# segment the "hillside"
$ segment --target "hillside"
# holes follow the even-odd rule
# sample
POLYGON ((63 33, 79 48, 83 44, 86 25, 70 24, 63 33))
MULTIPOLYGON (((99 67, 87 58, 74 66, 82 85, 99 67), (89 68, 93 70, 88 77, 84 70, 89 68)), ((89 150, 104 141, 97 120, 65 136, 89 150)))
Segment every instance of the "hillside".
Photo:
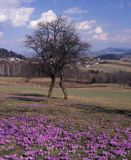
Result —
POLYGON ((107 59, 112 60, 118 60, 126 58, 131 58, 131 52, 127 53, 119 54, 104 54, 97 57, 97 58, 101 58, 99 59, 103 60, 107 59))
POLYGON ((21 59, 24 59, 22 60, 27 59, 22 55, 18 54, 12 51, 8 51, 7 49, 1 48, 0 49, 0 58, 4 59, 2 58, 6 59, 5 58, 13 57, 21 59))
POLYGON ((120 60, 124 59, 128 60, 131 59, 131 49, 121 48, 117 48, 109 47, 105 49, 99 51, 93 52, 95 57, 98 58, 100 58, 102 60, 120 60))
POLYGON ((86 68, 87 70, 102 71, 106 73, 119 72, 119 71, 130 72, 131 74, 131 62, 119 60, 102 60, 97 64, 90 65, 90 67, 86 68))

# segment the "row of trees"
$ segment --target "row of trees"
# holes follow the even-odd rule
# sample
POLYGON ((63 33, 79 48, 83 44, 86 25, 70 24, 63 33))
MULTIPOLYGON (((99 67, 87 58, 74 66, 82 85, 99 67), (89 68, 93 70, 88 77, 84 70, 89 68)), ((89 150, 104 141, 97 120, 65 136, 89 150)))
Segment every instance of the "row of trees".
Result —
MULTIPOLYGON (((129 72, 121 71, 109 73, 106 73, 101 71, 97 71, 89 70, 90 71, 80 70, 76 65, 72 67, 68 67, 63 70, 63 75, 64 81, 70 81, 78 83, 84 83, 88 84, 93 83, 113 83, 130 84, 131 86, 131 73, 129 72)), ((17 77, 25 77, 25 80, 29 81, 28 80, 33 77, 49 77, 48 74, 38 65, 42 65, 40 63, 32 61, 16 62, 1 61, 0 64, 0 76, 17 77)), ((58 77, 59 77, 59 75, 55 76, 58 77)))
MULTIPOLYGON (((0 63, 0 76, 13 76, 11 77, 15 76, 14 77, 20 76, 24 76, 24 74, 26 71, 26 69, 27 63, 23 62, 19 63, 21 62, 12 62, 5 60, 1 60, 0 63)), ((27 71, 28 73, 28 70, 27 71)))
POLYGON ((11 57, 18 58, 25 60, 26 58, 22 55, 16 53, 12 51, 9 51, 3 48, 0 48, 0 58, 7 58, 11 57))
POLYGON ((70 69, 70 73, 69 70, 65 70, 64 74, 65 76, 65 81, 72 81, 78 83, 78 82, 80 83, 84 83, 88 84, 93 83, 113 83, 126 84, 131 85, 131 72, 122 71, 106 73, 101 71, 97 71, 91 70, 87 71, 76 69, 78 68, 72 68, 74 69, 70 69))

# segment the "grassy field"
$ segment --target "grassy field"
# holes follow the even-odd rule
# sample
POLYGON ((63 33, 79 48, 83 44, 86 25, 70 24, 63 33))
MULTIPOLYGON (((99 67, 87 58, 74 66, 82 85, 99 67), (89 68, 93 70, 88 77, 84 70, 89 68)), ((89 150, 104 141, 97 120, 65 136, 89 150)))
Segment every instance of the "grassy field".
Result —
POLYGON ((115 72, 122 71, 131 72, 131 62, 127 62, 114 60, 107 60, 107 63, 103 64, 98 64, 90 65, 92 66, 88 68, 92 70, 97 70, 107 72, 115 72))
MULTIPOLYGON (((0 117, 3 123, 3 119, 8 119, 14 117, 26 116, 30 117, 35 116, 46 116, 49 122, 50 123, 58 127, 62 126, 63 129, 71 133, 79 130, 84 131, 88 128, 92 128, 95 132, 94 133, 96 134, 100 132, 103 132, 112 136, 116 133, 115 129, 118 128, 123 129, 131 127, 131 89, 124 85, 106 84, 101 85, 99 84, 85 86, 84 88, 68 88, 69 100, 63 100, 62 98, 63 96, 61 91, 59 88, 55 88, 53 94, 53 99, 49 101, 47 98, 49 79, 33 79, 28 83, 24 82, 24 79, 20 78, 0 78, 0 117)), ((2 149, 2 144, 0 144, 0 156, 8 155, 12 155, 17 152, 16 149, 10 152, 6 151, 6 148, 2 149)), ((71 159, 83 159, 83 151, 77 157, 75 153, 71 159)), ((113 159, 123 160, 124 156, 119 155, 113 159)), ((10 121, 11 125, 13 121, 22 124, 21 120, 14 119, 10 121)), ((18 148, 19 155, 21 155, 21 152, 26 152, 18 148)), ((53 156, 57 155, 58 150, 55 152, 53 149, 53 156)), ((129 152, 127 157, 129 160, 130 154, 129 152)), ((40 121, 37 118, 36 121, 40 121)), ((4 125, 0 124, 0 127, 4 125)), ((86 153, 84 155, 86 158, 86 153)))
MULTIPOLYGON (((98 107, 103 107, 110 110, 110 109, 117 110, 131 110, 131 89, 128 87, 123 85, 107 84, 101 84, 87 85, 83 88, 69 88, 67 89, 69 97, 68 101, 62 100, 63 96, 62 91, 58 88, 54 88, 53 95, 54 98, 50 101, 47 101, 47 97, 48 89, 47 82, 50 83, 49 79, 33 79, 28 83, 24 82, 24 79, 20 78, 0 78, 0 94, 1 96, 0 101, 2 106, 8 104, 17 105, 27 103, 36 103, 41 104, 46 102, 48 105, 48 103, 53 105, 58 102, 58 106, 59 108, 59 104, 64 103, 65 105, 76 104, 80 104, 81 108, 81 109, 85 110, 84 106, 89 105, 98 107), (37 85, 40 84, 42 85, 37 85)), ((51 109, 55 109, 55 107, 51 109)))

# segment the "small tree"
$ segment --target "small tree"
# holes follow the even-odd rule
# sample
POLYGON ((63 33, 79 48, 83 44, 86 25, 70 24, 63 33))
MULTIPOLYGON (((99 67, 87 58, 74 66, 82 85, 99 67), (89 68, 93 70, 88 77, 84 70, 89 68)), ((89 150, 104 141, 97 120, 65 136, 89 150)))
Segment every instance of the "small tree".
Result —
POLYGON ((59 84, 64 94, 64 98, 67 99, 67 93, 63 84, 63 71, 66 66, 75 63, 81 59, 82 58, 89 47, 89 43, 82 42, 73 25, 73 23, 69 23, 67 19, 63 18, 62 16, 58 16, 54 21, 44 23, 42 22, 38 24, 38 28, 36 29, 32 35, 28 35, 27 34, 25 43, 27 48, 33 49, 38 57, 41 59, 40 64, 39 66, 46 72, 51 79, 51 83, 48 94, 48 98, 52 98, 52 92, 55 84, 55 80, 59 75, 60 79, 60 83, 59 84))

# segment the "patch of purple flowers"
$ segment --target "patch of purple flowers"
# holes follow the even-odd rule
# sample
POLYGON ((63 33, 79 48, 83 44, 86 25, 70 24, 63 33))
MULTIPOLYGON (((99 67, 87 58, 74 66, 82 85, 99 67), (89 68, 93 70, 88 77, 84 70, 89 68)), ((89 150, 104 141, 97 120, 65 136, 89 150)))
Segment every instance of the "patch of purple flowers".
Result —
POLYGON ((131 155, 131 128, 121 129, 116 128, 114 133, 112 135, 102 132, 97 133, 94 129, 89 128, 85 131, 81 131, 77 130, 72 132, 67 131, 61 127, 60 127, 48 122, 45 116, 41 115, 42 116, 32 117, 27 116, 4 118, 0 118, 0 160, 43 160, 41 159, 50 160, 69 160, 73 159, 94 160, 107 160, 112 159, 117 160, 128 160, 131 155))

